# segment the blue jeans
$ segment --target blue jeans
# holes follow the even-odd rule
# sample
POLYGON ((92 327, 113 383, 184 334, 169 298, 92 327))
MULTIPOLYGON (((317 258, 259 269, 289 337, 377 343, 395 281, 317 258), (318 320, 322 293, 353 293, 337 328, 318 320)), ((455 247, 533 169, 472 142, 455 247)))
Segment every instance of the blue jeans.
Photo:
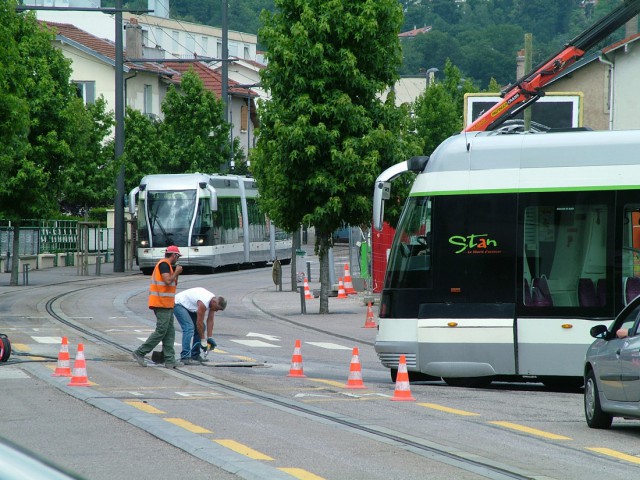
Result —
POLYGON ((197 320, 197 313, 188 311, 183 305, 176 304, 174 308, 174 314, 182 330, 182 348, 180 356, 181 360, 189 358, 198 358, 200 351, 200 337, 195 327, 197 320))

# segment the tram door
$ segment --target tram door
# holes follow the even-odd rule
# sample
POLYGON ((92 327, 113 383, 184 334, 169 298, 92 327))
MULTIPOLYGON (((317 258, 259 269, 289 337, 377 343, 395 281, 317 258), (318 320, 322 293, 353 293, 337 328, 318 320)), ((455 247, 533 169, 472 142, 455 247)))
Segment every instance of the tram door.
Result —
POLYGON ((500 195, 476 195, 437 197, 434 200, 433 214, 434 226, 434 239, 436 246, 437 275, 439 280, 434 283, 439 291, 435 296, 440 297, 442 302, 478 304, 513 304, 514 300, 517 217, 516 212, 516 194, 502 194, 500 195))

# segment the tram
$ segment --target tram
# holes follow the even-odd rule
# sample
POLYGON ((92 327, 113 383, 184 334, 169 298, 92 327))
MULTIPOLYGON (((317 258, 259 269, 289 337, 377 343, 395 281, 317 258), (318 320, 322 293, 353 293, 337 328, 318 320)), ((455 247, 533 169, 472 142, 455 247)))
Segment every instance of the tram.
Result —
POLYGON ((388 169, 378 177, 374 191, 374 227, 381 228, 385 198, 389 197, 390 181, 407 170, 418 173, 395 233, 380 301, 379 330, 374 347, 383 365, 391 369, 391 377, 395 380, 400 356, 405 354, 410 380, 442 378, 452 386, 485 386, 494 380, 517 381, 539 381, 554 387, 581 387, 584 357, 592 339, 589 333, 591 326, 612 320, 631 299, 640 294, 640 131, 573 131, 552 133, 503 134, 498 132, 464 132, 446 140, 428 157, 416 157, 388 169))
POLYGON ((292 241, 290 235, 275 227, 257 206, 258 190, 254 179, 242 176, 192 173, 194 174, 181 174, 150 175, 143 177, 138 187, 134 188, 129 195, 129 211, 137 220, 137 263, 143 273, 150 274, 158 261, 163 258, 166 247, 176 244, 181 250, 180 264, 187 269, 196 268, 212 271, 216 268, 229 265, 264 265, 277 259, 285 265, 291 261, 292 241))

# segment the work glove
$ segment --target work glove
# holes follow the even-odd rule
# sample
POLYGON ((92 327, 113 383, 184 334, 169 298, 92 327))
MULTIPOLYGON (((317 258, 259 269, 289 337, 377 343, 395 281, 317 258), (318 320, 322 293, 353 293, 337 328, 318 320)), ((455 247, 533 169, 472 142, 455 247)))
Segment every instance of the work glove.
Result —
POLYGON ((215 349, 217 345, 215 341, 212 337, 208 337, 207 340, 207 350, 211 350, 211 351, 215 349))

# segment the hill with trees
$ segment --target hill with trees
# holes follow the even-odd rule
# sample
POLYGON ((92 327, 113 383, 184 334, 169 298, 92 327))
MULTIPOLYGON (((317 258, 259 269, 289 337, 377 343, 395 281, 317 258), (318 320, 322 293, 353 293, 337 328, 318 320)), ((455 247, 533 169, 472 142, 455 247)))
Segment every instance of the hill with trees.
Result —
MULTIPOLYGON (((419 75, 431 68, 437 68, 443 73, 447 58, 461 70, 463 77, 472 81, 478 88, 485 89, 493 77, 501 86, 515 80, 517 52, 523 48, 525 32, 533 35, 533 64, 541 62, 602 16, 620 4, 622 0, 489 0, 399 0, 404 12, 402 32, 426 26, 432 27, 428 33, 402 40, 403 60, 399 74, 404 75, 419 75)), ((257 34, 261 25, 259 17, 262 10, 275 11, 275 0, 228 0, 228 23, 231 30, 257 34)), ((171 0, 171 18, 216 26, 221 26, 221 0, 171 0)), ((124 3, 130 8, 146 9, 148 0, 133 0, 124 3)), ((263 40, 259 38, 259 47, 264 48, 263 40)), ((103 4, 115 2, 103 0, 103 4)))

